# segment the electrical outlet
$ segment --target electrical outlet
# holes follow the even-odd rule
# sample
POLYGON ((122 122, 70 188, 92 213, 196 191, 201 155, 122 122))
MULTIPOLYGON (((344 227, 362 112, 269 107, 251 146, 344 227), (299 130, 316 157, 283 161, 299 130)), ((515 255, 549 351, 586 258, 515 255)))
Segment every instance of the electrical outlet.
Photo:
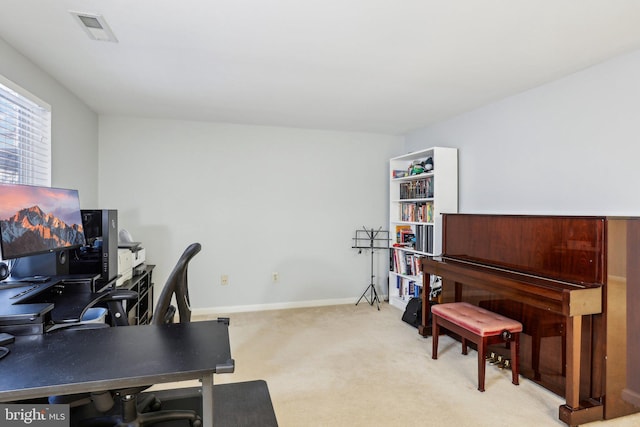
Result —
POLYGON ((221 275, 220 284, 223 286, 225 286, 229 284, 229 279, 228 275, 224 274, 226 275, 221 275))
POLYGON ((279 273, 277 272, 273 272, 272 275, 272 280, 273 282, 277 282, 279 278, 279 273))

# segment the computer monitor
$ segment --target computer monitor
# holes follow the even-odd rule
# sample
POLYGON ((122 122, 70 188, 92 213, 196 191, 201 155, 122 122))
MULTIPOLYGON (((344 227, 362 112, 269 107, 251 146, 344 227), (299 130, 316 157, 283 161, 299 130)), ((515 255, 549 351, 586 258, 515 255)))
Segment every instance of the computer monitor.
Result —
POLYGON ((76 190, 13 184, 0 184, 0 230, 1 234, 0 245, 2 259, 6 260, 80 247, 85 244, 78 191, 76 190))

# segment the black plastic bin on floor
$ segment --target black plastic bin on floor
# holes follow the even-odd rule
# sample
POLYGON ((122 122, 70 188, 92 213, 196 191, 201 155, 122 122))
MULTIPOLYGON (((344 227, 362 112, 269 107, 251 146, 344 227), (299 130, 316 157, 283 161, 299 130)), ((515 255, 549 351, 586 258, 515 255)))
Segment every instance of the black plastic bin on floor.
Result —
MULTIPOLYGON (((278 427, 277 421, 266 382, 262 380, 214 385, 214 427, 278 427)), ((153 393, 163 402, 162 409, 192 409, 202 414, 202 402, 200 388, 194 387, 190 388, 158 391, 153 393)), ((177 427, 188 426, 189 422, 169 422, 156 425, 159 427, 177 427)))

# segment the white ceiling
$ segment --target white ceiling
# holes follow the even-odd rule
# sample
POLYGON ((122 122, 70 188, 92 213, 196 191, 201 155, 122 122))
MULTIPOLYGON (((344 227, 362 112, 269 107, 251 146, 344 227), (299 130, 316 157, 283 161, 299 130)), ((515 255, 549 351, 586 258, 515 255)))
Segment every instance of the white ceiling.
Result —
POLYGON ((135 116, 400 134, 447 118, 556 79, 640 47, 640 1, 634 0, 131 0, 0 0, 0 37, 72 91, 97 113, 135 116), (68 11, 102 14, 119 40, 118 44, 90 40, 68 11))

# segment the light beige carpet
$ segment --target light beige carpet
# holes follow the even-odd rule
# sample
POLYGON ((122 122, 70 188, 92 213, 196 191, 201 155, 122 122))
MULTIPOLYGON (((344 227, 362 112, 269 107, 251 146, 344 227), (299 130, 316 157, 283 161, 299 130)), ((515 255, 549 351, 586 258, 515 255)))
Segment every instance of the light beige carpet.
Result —
MULTIPOLYGON (((445 336, 441 337, 438 360, 431 360, 431 339, 419 336, 416 329, 401 321, 402 312, 384 303, 379 311, 364 302, 357 306, 351 305, 227 314, 219 313, 211 317, 226 316, 231 318, 230 337, 236 368, 234 373, 214 376, 216 384, 262 379, 267 381, 280 427, 317 426, 491 426, 565 426, 558 418, 558 406, 565 402, 558 396, 522 377, 518 387, 511 384, 510 371, 487 365, 485 393, 477 391, 477 359, 474 350, 466 356, 461 355, 459 343, 445 336)), ((587 426, 628 427, 640 425, 640 413, 623 418, 592 423, 587 426)))

